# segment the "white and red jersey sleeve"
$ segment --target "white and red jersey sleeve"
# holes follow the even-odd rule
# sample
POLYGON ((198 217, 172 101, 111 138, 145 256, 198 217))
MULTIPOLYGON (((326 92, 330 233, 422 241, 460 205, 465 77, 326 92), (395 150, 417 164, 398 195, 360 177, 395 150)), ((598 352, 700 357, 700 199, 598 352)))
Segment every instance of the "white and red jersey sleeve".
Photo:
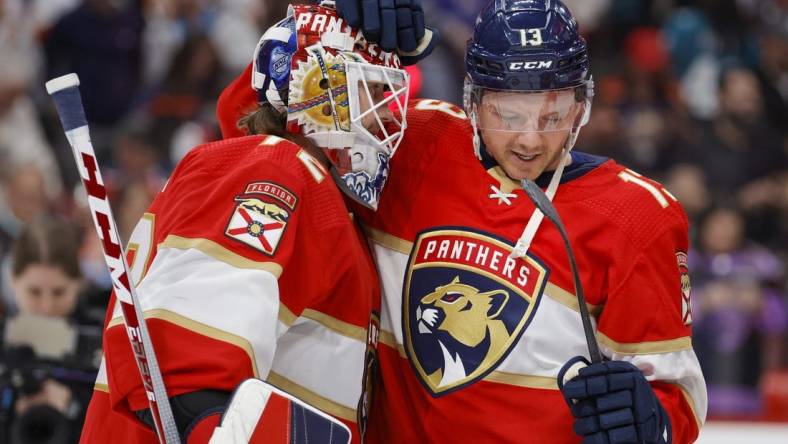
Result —
MULTIPOLYGON (((145 216, 132 240, 132 268, 146 270, 138 276, 137 289, 170 396, 206 388, 233 390, 240 380, 252 377, 264 377, 268 374, 282 327, 277 319, 283 306, 297 316, 308 303, 309 291, 299 295, 281 295, 278 280, 292 257, 300 219, 299 197, 304 191, 304 181, 287 170, 287 166, 272 159, 262 162, 252 156, 241 158, 241 151, 265 151, 272 153, 285 150, 260 145, 265 139, 247 138, 208 150, 198 149, 183 162, 145 216), (136 242, 144 240, 146 235, 151 239, 147 246, 136 242)), ((147 408, 147 403, 117 308, 105 332, 105 354, 113 404, 124 402, 131 411, 147 408)))
POLYGON ((688 443, 695 439, 705 418, 706 406, 705 383, 691 342, 690 286, 687 267, 687 254, 689 246, 687 218, 680 204, 658 183, 618 166, 620 182, 596 199, 591 199, 586 203, 601 208, 614 226, 609 259, 605 273, 604 305, 598 317, 597 336, 604 354, 611 358, 631 361, 643 371, 671 419, 674 443, 688 443))

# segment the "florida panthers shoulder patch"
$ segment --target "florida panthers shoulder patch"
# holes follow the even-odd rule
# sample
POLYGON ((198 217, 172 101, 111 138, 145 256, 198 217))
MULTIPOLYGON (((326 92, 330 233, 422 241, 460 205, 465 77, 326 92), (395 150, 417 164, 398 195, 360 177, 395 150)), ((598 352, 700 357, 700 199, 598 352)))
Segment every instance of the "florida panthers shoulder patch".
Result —
POLYGON ((692 325, 691 295, 691 286, 688 267, 688 257, 686 253, 680 251, 676 253, 678 266, 680 273, 682 308, 682 319, 685 325, 692 325))

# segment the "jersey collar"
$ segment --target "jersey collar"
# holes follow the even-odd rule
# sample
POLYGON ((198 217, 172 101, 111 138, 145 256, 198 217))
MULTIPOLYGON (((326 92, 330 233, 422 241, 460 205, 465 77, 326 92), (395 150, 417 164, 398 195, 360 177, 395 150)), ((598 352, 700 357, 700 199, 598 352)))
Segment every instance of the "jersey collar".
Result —
MULTIPOLYGON (((572 163, 564 168, 560 183, 563 184, 579 178, 590 172, 603 163, 610 159, 609 158, 576 151, 572 151, 570 154, 572 158, 572 163)), ((489 174, 500 182, 503 171, 492 156, 482 147, 481 151, 482 160, 482 164, 489 174)), ((534 180, 537 185, 543 188, 547 187, 552 177, 554 170, 542 172, 542 174, 534 180)), ((511 181, 517 183, 507 176, 505 177, 511 181)), ((518 186, 515 188, 522 188, 518 186)))

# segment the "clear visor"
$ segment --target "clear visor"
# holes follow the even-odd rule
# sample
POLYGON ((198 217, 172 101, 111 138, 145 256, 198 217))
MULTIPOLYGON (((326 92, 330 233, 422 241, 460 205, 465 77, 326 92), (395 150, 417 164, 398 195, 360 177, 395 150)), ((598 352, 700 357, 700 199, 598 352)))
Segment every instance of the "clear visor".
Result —
POLYGON ((369 139, 372 144, 378 145, 387 155, 392 156, 402 139, 406 125, 406 115, 409 92, 409 76, 404 70, 350 61, 346 61, 345 65, 347 80, 351 130, 369 139))
POLYGON ((585 125, 587 118, 586 109, 590 109, 590 100, 577 95, 576 88, 571 88, 534 92, 526 91, 496 90, 484 88, 474 88, 471 98, 471 105, 476 113, 478 129, 488 131, 533 132, 568 131, 576 127, 585 125))

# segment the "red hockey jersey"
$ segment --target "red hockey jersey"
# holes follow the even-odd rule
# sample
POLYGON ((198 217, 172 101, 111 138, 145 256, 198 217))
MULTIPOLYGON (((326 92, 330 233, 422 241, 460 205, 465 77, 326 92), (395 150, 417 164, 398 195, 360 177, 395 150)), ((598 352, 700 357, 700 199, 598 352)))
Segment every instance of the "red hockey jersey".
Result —
MULTIPOLYGON (((383 294, 379 348, 382 382, 376 395, 370 428, 370 442, 399 443, 511 442, 549 444, 577 443, 581 440, 572 432, 572 417, 555 381, 559 369, 570 357, 588 354, 567 257, 559 232, 546 220, 542 223, 526 258, 509 259, 509 254, 535 208, 518 184, 507 177, 499 167, 485 168, 474 155, 470 126, 460 108, 433 100, 421 100, 409 110, 406 137, 392 160, 390 176, 378 212, 358 212, 368 229, 381 278, 383 294)), ((674 444, 692 443, 706 415, 705 384, 692 346, 686 256, 688 247, 687 220, 678 202, 662 186, 610 160, 576 153, 553 200, 571 238, 602 351, 608 358, 631 361, 642 370, 671 418, 674 444)))
MULTIPOLYGON (((379 282, 364 238, 347 209, 341 194, 324 167, 297 145, 272 136, 249 136, 197 147, 181 162, 132 235, 128 247, 129 261, 169 396, 205 389, 233 390, 244 378, 261 378, 348 424, 359 442, 359 421, 364 421, 366 405, 362 400, 373 376, 375 335, 379 308, 379 282)), ((80 441, 84 443, 157 443, 155 434, 136 419, 131 412, 149 407, 117 306, 108 312, 104 341, 104 360, 80 441)))

